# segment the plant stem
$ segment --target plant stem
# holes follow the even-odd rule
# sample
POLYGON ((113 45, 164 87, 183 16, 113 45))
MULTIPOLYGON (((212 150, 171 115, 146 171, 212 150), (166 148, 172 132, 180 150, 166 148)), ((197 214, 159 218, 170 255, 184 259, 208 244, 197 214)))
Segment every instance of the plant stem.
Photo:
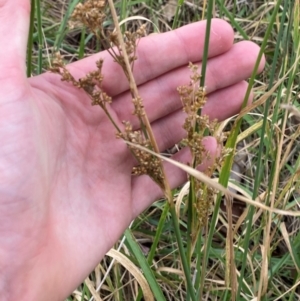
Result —
POLYGON ((183 245, 178 221, 174 204, 170 208, 170 212, 172 216, 173 226, 174 224, 174 230, 178 246, 180 256, 184 271, 188 294, 192 300, 193 301, 197 301, 194 288, 191 279, 190 269, 189 266, 183 245))
POLYGON ((28 38, 27 57, 27 77, 30 77, 32 73, 32 58, 33 40, 34 23, 35 13, 35 0, 31 0, 31 7, 30 16, 29 33, 28 38))
POLYGON ((36 5, 37 23, 38 42, 38 63, 37 74, 41 74, 42 72, 43 58, 42 53, 43 46, 43 42, 42 23, 41 12, 40 1, 42 0, 36 0, 36 5))
MULTIPOLYGON (((114 5, 113 0, 108 0, 109 5, 116 30, 118 38, 122 52, 128 77, 130 89, 133 98, 139 98, 139 95, 136 83, 133 74, 130 64, 125 45, 119 24, 117 14, 114 5)), ((154 152, 159 153, 159 149, 157 144, 148 118, 145 113, 141 118, 147 130, 151 144, 153 148, 154 152)), ((169 183, 168 183, 166 174, 162 164, 161 163, 161 168, 163 175, 163 188, 165 196, 169 203, 172 203, 172 195, 169 183)))

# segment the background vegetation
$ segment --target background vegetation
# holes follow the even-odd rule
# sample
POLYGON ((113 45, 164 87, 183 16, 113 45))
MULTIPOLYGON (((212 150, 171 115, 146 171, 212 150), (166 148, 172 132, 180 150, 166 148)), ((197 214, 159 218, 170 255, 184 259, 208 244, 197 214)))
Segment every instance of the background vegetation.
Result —
MULTIPOLYGON (((123 26, 130 32, 146 22, 148 32, 164 32, 207 17, 207 9, 211 6, 212 15, 227 20, 234 27, 236 41, 249 39, 261 45, 267 60, 266 67, 261 75, 251 77, 250 81, 255 93, 255 101, 249 110, 244 110, 241 115, 221 123, 216 130, 226 132, 229 136, 226 146, 237 150, 223 162, 223 168, 215 171, 213 177, 239 194, 278 209, 299 210, 299 149, 300 117, 299 110, 299 64, 300 10, 299 1, 235 0, 193 0, 189 1, 177 0, 119 0, 114 3, 121 21, 132 16, 123 26)), ((200 233, 189 263, 189 269, 197 300, 300 300, 300 218, 275 214, 246 204, 236 199, 228 199, 216 194, 207 224, 200 233)), ((134 221, 121 240, 78 289, 67 300, 77 300, 189 300, 193 298, 186 288, 186 280, 170 213, 164 200, 159 200, 134 221)), ((68 63, 106 48, 84 28, 76 26, 72 29, 68 24, 69 18, 79 0, 32 0, 33 6, 27 58, 28 76, 41 73, 48 69, 53 53, 58 49, 68 63)), ((174 191, 174 201, 180 215, 179 222, 183 246, 188 249, 189 239, 186 235, 189 223, 187 211, 188 201, 187 185, 174 191)), ((109 16, 103 26, 108 29, 115 28, 109 16)))

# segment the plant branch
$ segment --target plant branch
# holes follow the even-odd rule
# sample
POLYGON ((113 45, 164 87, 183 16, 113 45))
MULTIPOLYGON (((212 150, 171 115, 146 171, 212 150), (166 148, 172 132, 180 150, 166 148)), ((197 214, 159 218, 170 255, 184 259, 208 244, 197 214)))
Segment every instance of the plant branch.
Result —
MULTIPOLYGON (((117 36, 119 41, 123 56, 125 64, 128 77, 130 90, 133 98, 139 99, 139 95, 136 83, 133 74, 127 53, 124 41, 118 21, 117 14, 114 5, 113 0, 108 0, 109 5, 111 12, 114 24, 116 28, 117 36)), ((154 152, 159 153, 159 149, 154 136, 149 120, 146 114, 142 114, 141 118, 147 130, 151 144, 153 148, 154 152)), ((164 168, 161 162, 161 168, 163 176, 163 187, 165 195, 167 199, 170 204, 172 203, 172 195, 169 183, 168 183, 164 168)))

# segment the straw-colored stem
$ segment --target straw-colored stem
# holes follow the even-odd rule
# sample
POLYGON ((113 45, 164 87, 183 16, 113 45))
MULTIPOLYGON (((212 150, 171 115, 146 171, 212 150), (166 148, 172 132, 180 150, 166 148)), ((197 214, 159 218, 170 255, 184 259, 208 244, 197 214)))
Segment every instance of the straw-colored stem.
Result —
MULTIPOLYGON (((130 89, 133 98, 139 98, 139 95, 136 83, 133 74, 125 46, 124 40, 121 31, 118 21, 117 14, 112 0, 108 0, 109 5, 111 12, 114 24, 116 28, 118 38, 124 59, 126 70, 128 76, 130 89)), ((159 154, 159 149, 154 136, 149 120, 145 113, 141 118, 147 130, 152 147, 155 152, 159 154)), ((163 175, 163 187, 165 195, 169 203, 172 203, 172 195, 169 183, 168 183, 166 174, 162 164, 161 163, 161 168, 163 175)))

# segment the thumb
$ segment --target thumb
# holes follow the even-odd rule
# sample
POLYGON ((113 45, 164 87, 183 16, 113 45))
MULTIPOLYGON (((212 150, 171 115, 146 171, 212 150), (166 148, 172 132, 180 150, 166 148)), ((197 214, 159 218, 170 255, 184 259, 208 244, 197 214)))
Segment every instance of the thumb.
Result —
POLYGON ((7 83, 11 79, 15 78, 19 76, 25 78, 25 72, 26 50, 28 35, 30 8, 30 0, 0 0, 0 73, 0 87, 7 83))

